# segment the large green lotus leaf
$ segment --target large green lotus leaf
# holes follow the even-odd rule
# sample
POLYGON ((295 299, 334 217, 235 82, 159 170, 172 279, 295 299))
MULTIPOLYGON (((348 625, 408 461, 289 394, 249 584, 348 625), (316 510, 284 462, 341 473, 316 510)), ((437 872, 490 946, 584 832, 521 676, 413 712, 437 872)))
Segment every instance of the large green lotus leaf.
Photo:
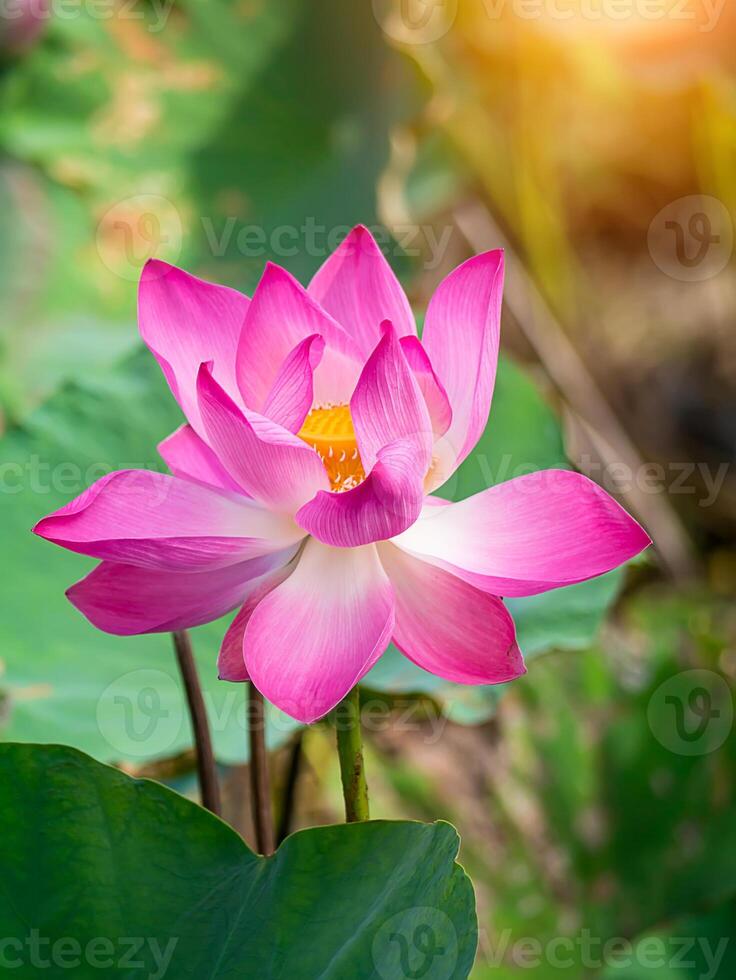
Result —
POLYGON ((26 968, 18 976, 33 976, 31 956, 36 952, 47 964, 43 976, 86 978, 105 976, 164 976, 217 980, 251 977, 291 980, 374 980, 424 976, 430 980, 463 980, 470 972, 477 940, 473 887, 455 860, 459 839, 450 824, 382 821, 308 829, 290 836, 271 859, 254 855, 235 832, 212 815, 157 783, 132 779, 65 746, 0 745, 0 852, 4 876, 0 895, 0 929, 6 961, 26 968))
MULTIPOLYGON (((554 414, 530 379, 510 361, 501 358, 489 422, 476 448, 440 492, 447 499, 459 500, 522 474, 548 468, 570 468, 565 456, 560 426, 554 414)), ((506 600, 515 621, 519 643, 527 661, 551 649, 581 650, 593 642, 604 618, 619 593, 623 580, 623 571, 616 571, 587 582, 535 596, 506 600)), ((453 684, 426 672, 411 663, 392 645, 366 678, 365 686, 381 693, 422 695, 432 698, 447 716, 460 723, 473 724, 488 720, 507 686, 470 687, 453 684)))
POLYGON ((296 25, 299 3, 285 0, 246 9, 222 0, 184 0, 176 4, 112 6, 104 15, 82 3, 72 17, 50 17, 41 44, 6 69, 0 82, 0 142, 5 156, 0 172, 0 199, 9 218, 0 230, 0 306, 4 339, 0 369, 0 395, 10 416, 19 417, 58 387, 59 382, 114 363, 118 351, 136 343, 133 323, 137 270, 150 252, 190 267, 198 260, 203 213, 215 220, 217 212, 200 207, 187 190, 190 154, 209 139, 240 92, 256 82, 259 72, 296 25))
MULTIPOLYGON (((4 635, 0 652, 0 688, 6 693, 0 718, 3 738, 21 741, 68 742, 105 761, 126 760, 137 762, 176 754, 192 744, 189 723, 169 635, 114 637, 95 630, 67 601, 63 591, 93 567, 93 561, 49 544, 29 533, 35 522, 82 491, 106 470, 130 467, 163 469, 154 447, 181 422, 180 413, 151 355, 141 350, 110 373, 82 384, 68 385, 32 415, 22 429, 13 429, 0 443, 0 477, 3 483, 4 565, 6 571, 0 603, 4 635)), ((244 688, 217 680, 215 660, 226 624, 220 621, 192 632, 218 757, 223 762, 239 762, 246 757, 244 688)), ((273 747, 286 739, 297 724, 274 709, 267 738, 273 747)))

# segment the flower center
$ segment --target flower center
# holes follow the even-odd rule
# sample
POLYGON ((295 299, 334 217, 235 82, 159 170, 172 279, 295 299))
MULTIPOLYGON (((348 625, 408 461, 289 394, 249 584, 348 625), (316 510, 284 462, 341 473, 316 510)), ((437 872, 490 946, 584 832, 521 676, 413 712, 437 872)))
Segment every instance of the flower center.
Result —
POLYGON ((303 424, 298 436, 314 448, 322 460, 328 475, 333 491, 342 491, 352 489, 366 479, 359 453, 349 407, 345 404, 326 407, 316 407, 311 409, 303 424))

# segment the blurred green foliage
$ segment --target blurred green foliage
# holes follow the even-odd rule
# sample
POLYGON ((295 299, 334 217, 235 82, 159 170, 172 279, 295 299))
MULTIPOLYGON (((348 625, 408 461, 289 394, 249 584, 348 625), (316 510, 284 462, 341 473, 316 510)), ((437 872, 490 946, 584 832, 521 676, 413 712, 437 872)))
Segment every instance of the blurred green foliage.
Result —
POLYGON ((51 18, 43 43, 8 70, 0 82, 0 183, 3 222, 0 232, 2 319, 0 402, 16 418, 64 379, 81 376, 115 360, 134 341, 135 284, 142 259, 152 251, 202 275, 250 291, 269 258, 307 279, 335 246, 340 229, 375 221, 376 183, 388 157, 389 127, 416 106, 420 92, 409 65, 386 46, 368 5, 348 6, 336 0, 281 0, 251 4, 218 0, 182 0, 164 7, 164 22, 153 6, 141 3, 115 18, 96 18, 84 4, 75 18, 51 18))

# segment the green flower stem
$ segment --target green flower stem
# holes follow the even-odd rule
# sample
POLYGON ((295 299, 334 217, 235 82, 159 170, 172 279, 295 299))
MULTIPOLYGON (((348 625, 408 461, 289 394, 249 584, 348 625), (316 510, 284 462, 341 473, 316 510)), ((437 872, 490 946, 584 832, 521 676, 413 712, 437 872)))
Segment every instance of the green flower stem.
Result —
POLYGON ((275 849, 274 832, 268 765, 268 757, 265 741, 265 709, 263 696, 250 681, 247 685, 249 702, 247 711, 248 723, 250 760, 249 764, 252 814, 256 840, 257 851, 266 856, 272 855, 275 849))
POLYGON ((195 743, 198 778, 202 805, 216 815, 221 815, 219 786, 207 715, 192 649, 191 641, 187 631, 179 631, 172 634, 177 659, 186 695, 195 743))
POLYGON ((363 760, 359 689, 357 684, 335 709, 335 723, 346 816, 346 822, 365 821, 369 819, 368 791, 363 760))

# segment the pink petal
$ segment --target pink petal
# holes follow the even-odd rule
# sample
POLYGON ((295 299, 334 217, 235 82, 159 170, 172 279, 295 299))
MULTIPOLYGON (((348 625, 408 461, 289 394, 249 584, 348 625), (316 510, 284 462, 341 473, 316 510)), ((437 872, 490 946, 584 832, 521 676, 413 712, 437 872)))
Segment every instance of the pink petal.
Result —
POLYGON ((295 518, 300 527, 324 543, 338 547, 354 547, 393 537, 414 522, 421 512, 423 497, 422 481, 423 463, 415 445, 409 440, 400 440, 380 450, 377 462, 363 483, 349 491, 337 492, 321 491, 298 511, 295 518))
POLYGON ((253 612, 261 600, 284 581, 294 570, 295 564, 291 562, 265 575, 257 581, 225 634, 218 657, 218 675, 220 679, 235 682, 243 682, 250 679, 245 664, 243 646, 244 634, 253 612))
POLYGON ((426 403, 407 361, 396 333, 391 323, 382 324, 382 337, 364 367, 350 402, 350 409, 361 459, 366 473, 372 468, 381 450, 397 440, 409 441, 415 446, 422 469, 420 480, 424 477, 432 457, 433 432, 426 403))
POLYGON ((99 558, 141 566, 178 571, 221 567, 282 549, 304 536, 288 517, 273 514, 249 500, 156 472, 130 470, 109 473, 70 503, 38 522, 33 531, 40 536, 73 551, 99 558))
POLYGON ((324 353, 325 343, 321 336, 313 334, 303 340, 291 351, 280 368, 273 385, 264 403, 262 414, 273 421, 292 432, 298 432, 311 408, 314 400, 313 374, 324 353))
POLYGON ((402 337, 400 342, 403 353, 411 369, 425 400, 435 437, 439 437, 445 434, 452 421, 452 409, 446 392, 434 371, 428 356, 418 338, 414 337, 402 337))
POLYGON ((428 306, 422 338, 422 343, 436 372, 443 382, 452 410, 452 421, 445 435, 434 449, 439 461, 431 486, 436 487, 446 480, 474 447, 487 423, 495 380, 498 355, 504 271, 504 257, 501 249, 470 258, 446 277, 437 289, 428 306))
POLYGON ((116 635, 132 635, 141 633, 164 632, 194 627, 217 619, 238 605, 260 579, 275 567, 281 567, 291 559, 298 546, 219 569, 191 572, 176 572, 105 561, 67 591, 68 600, 97 628, 116 635))
POLYGON ((416 335, 415 321, 405 293, 370 232, 363 226, 356 226, 334 253, 326 260, 309 284, 309 293, 355 339, 363 355, 367 356, 380 339, 380 325, 386 319, 391 320, 400 336, 416 335))
POLYGON ((323 716, 335 706, 375 663, 387 646, 394 623, 392 589, 373 547, 354 549, 333 549, 310 539, 306 544, 294 572, 257 605, 245 631, 244 650, 247 669, 254 684, 265 697, 291 716, 308 724, 323 716))
POLYGON ((221 461, 236 480, 255 498, 274 510, 292 514, 319 490, 330 485, 325 468, 313 449, 295 435, 273 422, 253 412, 243 413, 213 379, 206 365, 201 365, 198 381, 199 404, 208 441, 221 461))
POLYGON ((139 326, 143 339, 159 362, 173 393, 189 421, 198 433, 202 433, 196 395, 196 378, 200 363, 212 361, 214 375, 225 390, 238 402, 239 396, 235 372, 235 361, 239 337, 249 303, 249 298, 235 290, 203 281, 175 267, 158 260, 149 260, 142 272, 138 296, 139 326))
POLYGON ((354 342, 287 271, 272 263, 268 263, 253 296, 243 327, 237 353, 237 379, 245 406, 262 414, 264 405, 275 383, 283 363, 297 345, 314 334, 324 337, 326 347, 322 361, 315 371, 315 399, 324 402, 347 403, 360 370, 360 354, 354 342))
POLYGON ((203 485, 240 493, 244 492, 219 461, 214 453, 189 425, 185 424, 161 442, 157 447, 160 455, 174 476, 199 483, 203 485))
POLYGON ((645 549, 651 542, 645 531, 602 489, 582 475, 568 471, 550 470, 526 475, 491 488, 461 502, 442 507, 425 507, 420 520, 393 541, 402 550, 455 574, 484 591, 503 596, 530 595, 593 578, 619 566, 645 549))
POLYGON ((500 599, 476 588, 440 568, 412 557, 390 543, 378 547, 380 558, 394 590, 396 607, 396 619, 393 636, 394 642, 410 660, 427 671, 454 682, 465 684, 492 684, 508 682, 525 673, 522 656, 517 644, 513 620, 500 599))

